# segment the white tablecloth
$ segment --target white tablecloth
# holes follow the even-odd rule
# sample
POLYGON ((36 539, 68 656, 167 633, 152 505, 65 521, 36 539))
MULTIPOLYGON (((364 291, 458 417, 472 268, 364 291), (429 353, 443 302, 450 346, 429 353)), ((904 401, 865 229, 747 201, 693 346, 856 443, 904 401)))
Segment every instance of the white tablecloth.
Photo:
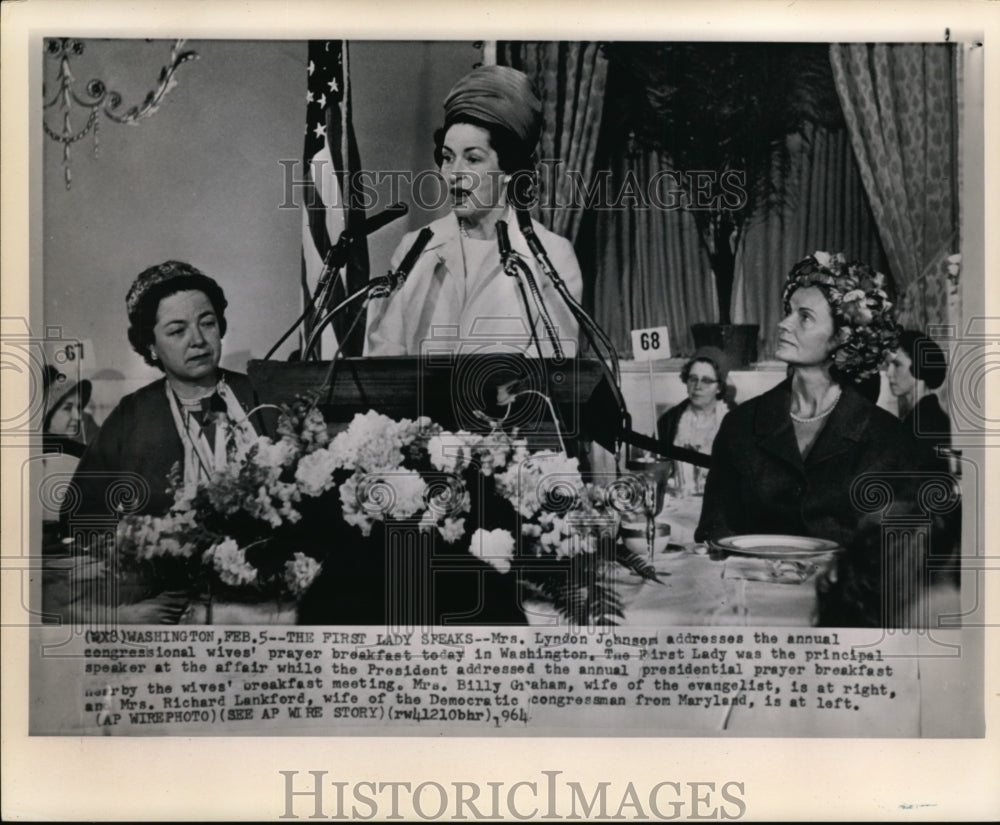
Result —
POLYGON ((618 574, 618 590, 625 604, 625 624, 635 626, 735 625, 778 626, 809 626, 813 623, 816 606, 815 576, 795 584, 748 580, 742 577, 739 558, 718 561, 689 549, 658 555, 654 561, 660 581, 644 580, 623 570, 618 574))
MULTIPOLYGON (((668 497, 658 519, 667 521, 671 527, 671 543, 684 549, 655 554, 653 561, 660 581, 645 580, 621 567, 614 568, 617 588, 625 606, 623 625, 652 627, 715 625, 732 626, 810 626, 814 623, 817 604, 816 579, 820 569, 799 583, 749 580, 744 576, 767 574, 767 562, 735 556, 725 560, 712 560, 705 547, 694 544, 694 532, 700 516, 702 497, 668 497)), ((527 612, 530 624, 554 624, 559 622, 549 609, 532 605, 527 612)))

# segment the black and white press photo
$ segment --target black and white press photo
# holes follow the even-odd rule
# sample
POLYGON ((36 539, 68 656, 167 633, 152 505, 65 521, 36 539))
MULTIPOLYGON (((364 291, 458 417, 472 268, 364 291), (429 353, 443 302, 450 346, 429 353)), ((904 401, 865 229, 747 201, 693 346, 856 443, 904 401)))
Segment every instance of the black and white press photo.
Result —
MULTIPOLYGON (((702 740, 917 742, 982 739, 986 731, 989 594, 986 379, 996 334, 986 293, 987 49, 981 30, 946 23, 862 36, 831 29, 728 32, 657 25, 628 33, 583 26, 556 37, 470 27, 467 34, 377 33, 324 16, 318 25, 268 29, 31 27, 23 41, 26 172, 17 180, 24 238, 22 297, 3 306, 3 375, 5 631, 24 643, 27 742, 142 740, 150 746, 260 737, 383 743, 552 740, 556 749, 702 740)), ((744 817, 755 796, 738 774, 712 777, 711 794, 630 776, 592 788, 571 770, 526 773, 473 804, 462 782, 401 798, 378 790, 378 775, 344 775, 321 801, 326 764, 273 764, 273 816, 383 817, 403 806, 422 818, 598 815, 744 817)))

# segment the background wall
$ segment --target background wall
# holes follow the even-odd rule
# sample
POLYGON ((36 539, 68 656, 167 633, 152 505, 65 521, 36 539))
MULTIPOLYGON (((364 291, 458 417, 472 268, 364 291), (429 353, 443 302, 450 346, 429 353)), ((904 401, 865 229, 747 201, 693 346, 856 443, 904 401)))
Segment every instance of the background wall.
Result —
MULTIPOLYGON (((187 260, 221 282, 230 301, 223 365, 241 371, 249 357, 261 357, 299 314, 301 216, 294 192, 289 199, 281 160, 301 161, 305 110, 306 44, 302 41, 190 41, 183 47, 197 52, 200 58, 178 69, 177 84, 155 115, 133 127, 118 126, 99 114, 97 159, 91 134, 71 147, 72 187, 65 188, 61 145, 44 138, 43 209, 44 235, 43 276, 44 325, 61 327, 63 336, 93 343, 84 373, 96 376, 93 407, 99 421, 122 394, 161 375, 145 365, 127 344, 124 296, 134 277, 145 267, 172 258, 187 260)), ((365 169, 421 171, 432 167, 433 131, 440 123, 443 99, 452 84, 482 58, 471 42, 370 42, 351 42, 350 60, 356 136, 365 169)), ((142 101, 170 56, 171 41, 86 40, 83 53, 70 64, 80 93, 92 77, 123 94, 122 111, 142 101)), ((380 231, 369 243, 372 273, 382 274, 401 235, 435 217, 414 209, 406 218, 380 231)), ((58 61, 43 55, 46 101, 57 88, 58 61)), ((46 110, 48 125, 60 132, 62 114, 57 107, 46 110)), ((72 126, 78 130, 85 122, 82 109, 74 108, 72 126)))
MULTIPOLYGON (((417 172, 434 168, 433 153, 433 133, 443 122, 443 100, 455 82, 482 60, 482 51, 470 41, 395 41, 351 41, 350 52, 354 100, 354 124, 363 166, 371 171, 407 170, 417 172)), ((447 207, 431 212, 415 208, 404 187, 402 200, 412 209, 407 216, 382 230, 370 239, 369 249, 372 274, 382 274, 388 268, 390 256, 404 233, 420 227, 447 211, 447 207)), ((387 186, 378 190, 388 205, 389 190, 387 186)))

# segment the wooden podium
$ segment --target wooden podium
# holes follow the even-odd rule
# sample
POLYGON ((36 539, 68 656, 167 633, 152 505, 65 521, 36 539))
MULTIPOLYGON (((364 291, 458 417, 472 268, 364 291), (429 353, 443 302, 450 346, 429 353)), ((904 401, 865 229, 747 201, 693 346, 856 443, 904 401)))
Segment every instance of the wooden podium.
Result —
MULTIPOLYGON (((449 430, 481 431, 489 428, 489 419, 505 419, 504 428, 516 427, 525 435, 555 436, 551 412, 541 394, 552 400, 560 419, 565 440, 592 440, 612 449, 617 432, 613 397, 599 362, 587 359, 536 359, 513 353, 497 353, 458 355, 441 353, 418 357, 402 356, 340 359, 318 405, 329 422, 348 422, 356 414, 373 409, 395 419, 425 416, 449 430), (512 394, 518 396, 509 407, 506 401, 512 394)), ((296 396, 320 389, 331 362, 288 362, 251 360, 248 365, 248 374, 261 402, 275 404, 291 403, 296 396)))

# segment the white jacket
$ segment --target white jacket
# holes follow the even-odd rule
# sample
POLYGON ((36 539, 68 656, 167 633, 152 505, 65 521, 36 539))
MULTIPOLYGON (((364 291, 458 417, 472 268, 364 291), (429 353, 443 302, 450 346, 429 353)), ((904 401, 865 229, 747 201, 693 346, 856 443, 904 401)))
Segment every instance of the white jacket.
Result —
MULTIPOLYGON (((518 351, 532 357, 538 354, 533 344, 521 294, 516 282, 502 270, 498 249, 487 258, 484 271, 466 276, 458 221, 453 212, 429 225, 434 234, 402 286, 388 298, 372 300, 369 305, 364 353, 371 356, 518 351)), ((578 324, 568 307, 536 263, 512 213, 508 212, 507 224, 512 250, 521 254, 533 272, 566 356, 577 355, 578 324)), ((582 275, 571 243, 533 221, 536 234, 571 294, 579 301, 582 294, 582 275)), ((552 356, 552 350, 542 322, 529 294, 529 305, 544 356, 552 356)), ((419 234, 412 232, 405 235, 390 260, 394 271, 419 234)))

